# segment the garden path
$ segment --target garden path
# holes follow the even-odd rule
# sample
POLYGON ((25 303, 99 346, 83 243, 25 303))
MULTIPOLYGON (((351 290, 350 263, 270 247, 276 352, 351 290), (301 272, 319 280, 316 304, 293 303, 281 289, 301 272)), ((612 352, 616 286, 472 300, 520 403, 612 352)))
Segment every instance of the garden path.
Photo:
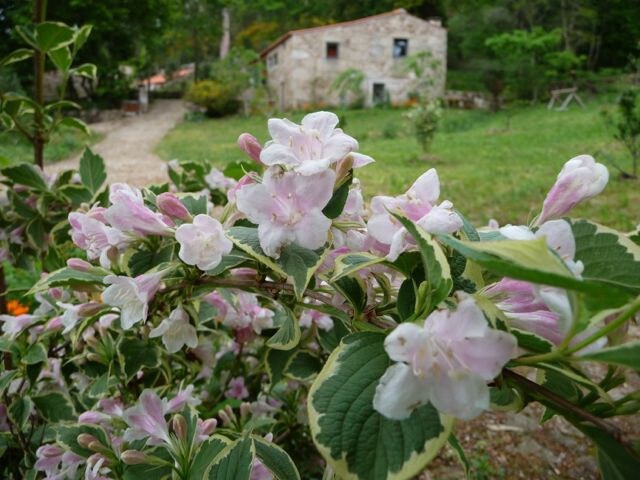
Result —
MULTIPOLYGON (((108 183, 125 182, 139 187, 155 183, 161 183, 167 181, 166 162, 152 152, 159 141, 183 118, 186 108, 182 100, 157 100, 152 104, 148 113, 90 125, 93 131, 105 135, 103 139, 91 147, 93 151, 104 158, 107 169, 108 183)), ((81 152, 68 159, 46 166, 46 172, 53 173, 72 168, 77 168, 81 152)))

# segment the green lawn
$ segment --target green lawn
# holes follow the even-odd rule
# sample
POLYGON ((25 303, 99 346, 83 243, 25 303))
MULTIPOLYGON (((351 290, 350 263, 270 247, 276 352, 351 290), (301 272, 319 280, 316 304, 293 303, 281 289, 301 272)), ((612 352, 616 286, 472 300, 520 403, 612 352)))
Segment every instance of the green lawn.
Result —
MULTIPOLYGON (((45 149, 44 155, 45 163, 53 163, 66 158, 80 150, 86 145, 90 145, 99 140, 100 136, 94 133, 89 139, 82 133, 72 129, 65 129, 53 135, 52 139, 45 149)), ((31 144, 16 132, 0 132, 0 168, 12 164, 26 162, 33 162, 33 152, 31 144)))
MULTIPOLYGON (((360 151, 375 157, 376 163, 357 171, 367 197, 383 193, 394 194, 401 193, 423 172, 432 166, 437 168, 442 186, 441 199, 449 199, 476 224, 481 225, 493 217, 501 223, 524 223, 537 214, 546 193, 564 162, 575 155, 589 153, 604 161, 600 151, 623 159, 624 151, 615 142, 601 115, 601 110, 611 98, 590 99, 585 109, 574 107, 564 112, 548 112, 544 106, 522 108, 512 114, 450 110, 446 113, 430 154, 426 158, 422 155, 402 110, 362 110, 342 112, 346 119, 345 131, 360 141, 360 151)), ((234 141, 244 131, 254 134, 262 143, 268 139, 265 118, 232 118, 183 122, 166 136, 157 148, 157 153, 166 160, 172 159, 201 161, 220 166, 243 157, 234 141)), ((576 210, 573 216, 584 216, 623 230, 632 230, 640 221, 640 181, 621 180, 610 166, 611 180, 604 193, 576 210)), ((287 117, 298 123, 304 114, 294 112, 287 117)))

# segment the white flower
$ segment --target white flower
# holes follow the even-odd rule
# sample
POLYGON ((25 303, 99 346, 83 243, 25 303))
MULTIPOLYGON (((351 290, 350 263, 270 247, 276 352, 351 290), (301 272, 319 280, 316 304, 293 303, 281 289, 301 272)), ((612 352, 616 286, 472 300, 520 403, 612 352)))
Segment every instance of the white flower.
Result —
POLYGON ((159 326, 155 328, 151 331, 149 336, 153 338, 162 336, 162 341, 169 353, 176 353, 185 345, 191 348, 196 348, 198 344, 198 339, 196 330, 194 326, 190 324, 188 314, 182 308, 178 307, 171 312, 170 316, 162 321, 159 326))
POLYGON ((199 214, 194 219, 192 224, 182 224, 176 231, 175 236, 180 245, 179 256, 186 264, 195 266, 204 271, 215 268, 221 261, 223 254, 228 254, 231 250, 233 245, 231 241, 225 236, 223 228, 219 221, 207 215, 199 214))
POLYGON ((148 313, 148 302, 152 299, 159 287, 161 279, 165 272, 161 271, 152 273, 144 274, 134 278, 122 276, 109 275, 104 278, 104 283, 110 285, 103 293, 102 297, 105 304, 120 308, 121 312, 121 324, 123 329, 130 329, 135 323, 146 320, 148 313))

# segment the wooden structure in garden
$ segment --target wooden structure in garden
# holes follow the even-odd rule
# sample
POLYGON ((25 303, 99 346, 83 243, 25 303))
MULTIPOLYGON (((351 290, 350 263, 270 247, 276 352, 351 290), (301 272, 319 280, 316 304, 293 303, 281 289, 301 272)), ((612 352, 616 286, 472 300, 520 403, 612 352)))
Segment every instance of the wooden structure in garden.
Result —
POLYGON ((571 101, 573 100, 577 103, 584 108, 585 106, 581 99, 577 93, 577 87, 567 88, 561 89, 551 90, 551 98, 547 106, 549 110, 553 109, 556 102, 560 103, 559 107, 555 108, 556 111, 561 111, 566 110, 571 101))

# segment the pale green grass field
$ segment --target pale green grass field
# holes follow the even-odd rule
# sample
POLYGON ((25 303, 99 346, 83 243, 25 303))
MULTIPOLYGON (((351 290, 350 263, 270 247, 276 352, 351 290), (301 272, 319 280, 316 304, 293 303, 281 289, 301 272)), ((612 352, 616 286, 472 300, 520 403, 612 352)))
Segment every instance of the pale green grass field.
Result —
MULTIPOLYGON (((450 110, 446 112, 429 155, 423 156, 402 110, 356 110, 337 113, 346 119, 345 131, 360 141, 360 151, 374 157, 377 163, 356 171, 367 197, 383 193, 400 194, 423 172, 432 167, 437 168, 442 186, 441 199, 448 199, 477 225, 483 225, 492 217, 502 224, 525 222, 537 214, 547 191, 565 161, 579 154, 593 154, 602 162, 605 155, 625 161, 625 153, 613 138, 613 132, 603 119, 601 111, 614 97, 589 99, 585 110, 574 106, 563 112, 547 111, 543 105, 494 114, 487 112, 450 110)), ((162 158, 208 162, 219 167, 244 157, 234 142, 241 132, 251 132, 262 142, 267 141, 266 117, 231 118, 183 122, 165 137, 155 150, 162 158)), ((640 181, 620 180, 616 171, 610 166, 611 180, 604 193, 575 210, 573 216, 583 216, 622 230, 630 230, 640 223, 640 181)), ((304 113, 293 113, 285 116, 298 123, 304 113)))

